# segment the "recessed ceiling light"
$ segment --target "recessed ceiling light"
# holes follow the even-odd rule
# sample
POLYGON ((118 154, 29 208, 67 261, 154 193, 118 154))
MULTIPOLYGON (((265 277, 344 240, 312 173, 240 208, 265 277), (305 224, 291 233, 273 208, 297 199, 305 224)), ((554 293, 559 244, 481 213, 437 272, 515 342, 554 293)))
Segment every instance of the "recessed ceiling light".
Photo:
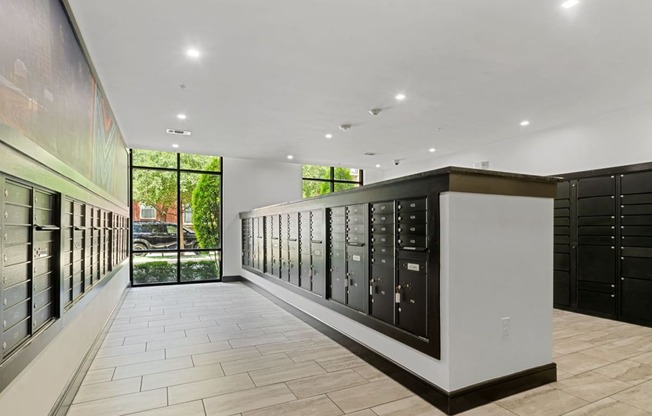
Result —
POLYGON ((520 126, 527 126, 531 123, 527 120, 523 120, 520 124, 520 126))
POLYGON ((200 56, 200 52, 196 49, 188 49, 186 52, 187 56, 194 58, 196 58, 200 56))
POLYGON ((430 147, 429 152, 433 153, 437 150, 435 148, 431 148, 430 147))
POLYGON ((374 165, 377 167, 375 168, 379 168, 382 166, 379 164, 374 165))
POLYGON ((295 157, 293 155, 289 155, 288 154, 287 159, 291 160, 295 157))
POLYGON ((184 120, 188 117, 185 114, 181 113, 179 114, 177 114, 177 118, 181 120, 184 120))
POLYGON ((325 135, 326 140, 327 139, 331 139, 333 136, 333 135, 329 133, 325 135))
POLYGON ((172 144, 172 147, 175 148, 179 148, 179 144, 172 144))
POLYGON ((579 0, 568 0, 561 4, 561 7, 568 9, 573 7, 579 4, 579 0))
POLYGON ((406 96, 405 94, 401 93, 400 93, 395 96, 395 98, 396 100, 401 101, 405 100, 406 96))

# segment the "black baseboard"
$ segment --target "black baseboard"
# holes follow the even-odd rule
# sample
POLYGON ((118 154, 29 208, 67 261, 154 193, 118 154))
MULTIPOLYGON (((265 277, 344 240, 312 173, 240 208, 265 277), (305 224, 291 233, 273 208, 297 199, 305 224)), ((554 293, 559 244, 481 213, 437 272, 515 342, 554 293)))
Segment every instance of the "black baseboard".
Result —
POLYGON ((448 409, 447 413, 453 415, 512 395, 518 393, 556 381, 557 380, 556 363, 549 364, 490 380, 448 393, 448 409))
POLYGON ((494 379, 451 392, 447 392, 420 377, 377 353, 282 300, 244 277, 238 276, 241 281, 249 287, 261 294, 289 313, 313 327, 408 389, 446 414, 453 415, 484 405, 502 398, 553 382, 557 380, 556 364, 552 363, 494 379))
POLYGON ((222 278, 222 282, 228 283, 231 282, 237 282, 242 280, 242 277, 238 275, 235 275, 231 276, 223 276, 222 278))

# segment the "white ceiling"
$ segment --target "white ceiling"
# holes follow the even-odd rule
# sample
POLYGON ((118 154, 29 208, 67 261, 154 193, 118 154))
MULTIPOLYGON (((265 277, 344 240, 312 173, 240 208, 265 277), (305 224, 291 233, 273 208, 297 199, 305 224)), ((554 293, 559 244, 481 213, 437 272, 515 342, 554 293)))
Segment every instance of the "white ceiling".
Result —
POLYGON ((173 151, 171 144, 180 143, 180 151, 284 161, 287 154, 293 154, 297 163, 323 163, 355 167, 390 166, 393 159, 417 160, 460 151, 564 125, 652 101, 652 0, 583 0, 573 9, 560 8, 561 0, 68 0, 128 146, 173 151), (192 130, 190 138, 165 134, 166 127, 192 130), (203 53, 197 61, 187 58, 184 51, 193 46, 203 53), (353 128, 345 133, 337 130, 341 123, 353 123, 353 128), (399 104, 393 99, 397 92, 404 92, 408 98, 399 104), (367 113, 373 106, 385 109, 376 117, 367 113), (532 121, 526 129, 518 124, 523 118, 532 121), (188 120, 176 120, 178 112, 186 112, 188 120), (363 156, 364 152, 377 152, 377 157, 363 156), (429 154, 429 147, 437 147, 437 153, 429 154), (335 136, 326 141, 326 132, 335 136))

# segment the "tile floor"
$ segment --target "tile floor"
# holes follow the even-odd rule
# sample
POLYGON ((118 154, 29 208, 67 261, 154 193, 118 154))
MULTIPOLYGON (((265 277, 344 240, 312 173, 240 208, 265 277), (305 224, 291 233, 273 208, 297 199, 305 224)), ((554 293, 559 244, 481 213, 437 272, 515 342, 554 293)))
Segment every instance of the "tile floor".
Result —
MULTIPOLYGON (((130 289, 68 411, 68 416, 130 415, 139 416, 230 416, 321 416, 340 415, 371 416, 390 415, 421 416, 443 414, 399 384, 326 336, 278 306, 264 296, 242 283, 211 284, 130 289)), ((523 416, 592 415, 617 416, 652 415, 652 329, 556 310, 554 314, 554 356, 558 366, 558 382, 525 392, 464 413, 468 416, 523 416)))

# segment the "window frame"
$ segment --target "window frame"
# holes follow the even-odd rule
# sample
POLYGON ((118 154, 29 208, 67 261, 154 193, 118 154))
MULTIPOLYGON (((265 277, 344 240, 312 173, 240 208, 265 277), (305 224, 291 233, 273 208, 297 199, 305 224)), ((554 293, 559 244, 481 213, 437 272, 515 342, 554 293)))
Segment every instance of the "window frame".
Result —
MULTIPOLYGON (((329 179, 321 178, 308 178, 303 176, 303 164, 302 166, 302 188, 305 181, 311 181, 316 182, 329 183, 329 192, 330 194, 343 191, 335 191, 335 184, 351 184, 358 185, 358 187, 364 186, 364 170, 360 168, 344 168, 347 169, 358 169, 359 180, 355 181, 343 180, 339 179, 335 179, 335 166, 317 165, 312 166, 319 166, 328 167, 330 171, 329 179)), ((305 199, 317 196, 320 196, 316 195, 309 197, 304 197, 302 192, 302 198, 305 199)), ((336 168, 342 168, 340 165, 336 168)), ((326 194, 319 194, 324 195, 326 194)))
MULTIPOLYGON (((130 213, 133 214, 134 205, 133 192, 133 170, 142 170, 173 172, 176 174, 176 185, 177 195, 176 206, 181 208, 182 204, 180 189, 181 183, 181 175, 186 173, 197 174, 205 174, 219 176, 220 180, 220 218, 219 231, 220 235, 219 246, 215 248, 203 248, 180 249, 182 235, 177 230, 186 230, 184 220, 185 210, 180 215, 177 210, 176 221, 176 248, 172 250, 151 249, 137 251, 141 253, 176 253, 176 281, 156 283, 138 283, 134 286, 157 286, 214 282, 219 282, 223 280, 223 244, 224 228, 223 221, 224 217, 223 190, 224 183, 223 178, 223 157, 214 155, 204 155, 219 158, 219 171, 202 170, 182 168, 182 153, 159 151, 167 153, 174 153, 176 157, 176 167, 162 167, 134 165, 133 151, 146 150, 148 149, 129 149, 129 175, 130 213), (215 252, 219 257, 219 276, 215 279, 205 280, 183 281, 181 269, 182 256, 184 252, 215 252)), ((133 238, 134 232, 130 232, 130 284, 134 287, 133 274, 133 238)), ((130 215, 130 230, 134 230, 134 222, 133 215, 130 215)))

